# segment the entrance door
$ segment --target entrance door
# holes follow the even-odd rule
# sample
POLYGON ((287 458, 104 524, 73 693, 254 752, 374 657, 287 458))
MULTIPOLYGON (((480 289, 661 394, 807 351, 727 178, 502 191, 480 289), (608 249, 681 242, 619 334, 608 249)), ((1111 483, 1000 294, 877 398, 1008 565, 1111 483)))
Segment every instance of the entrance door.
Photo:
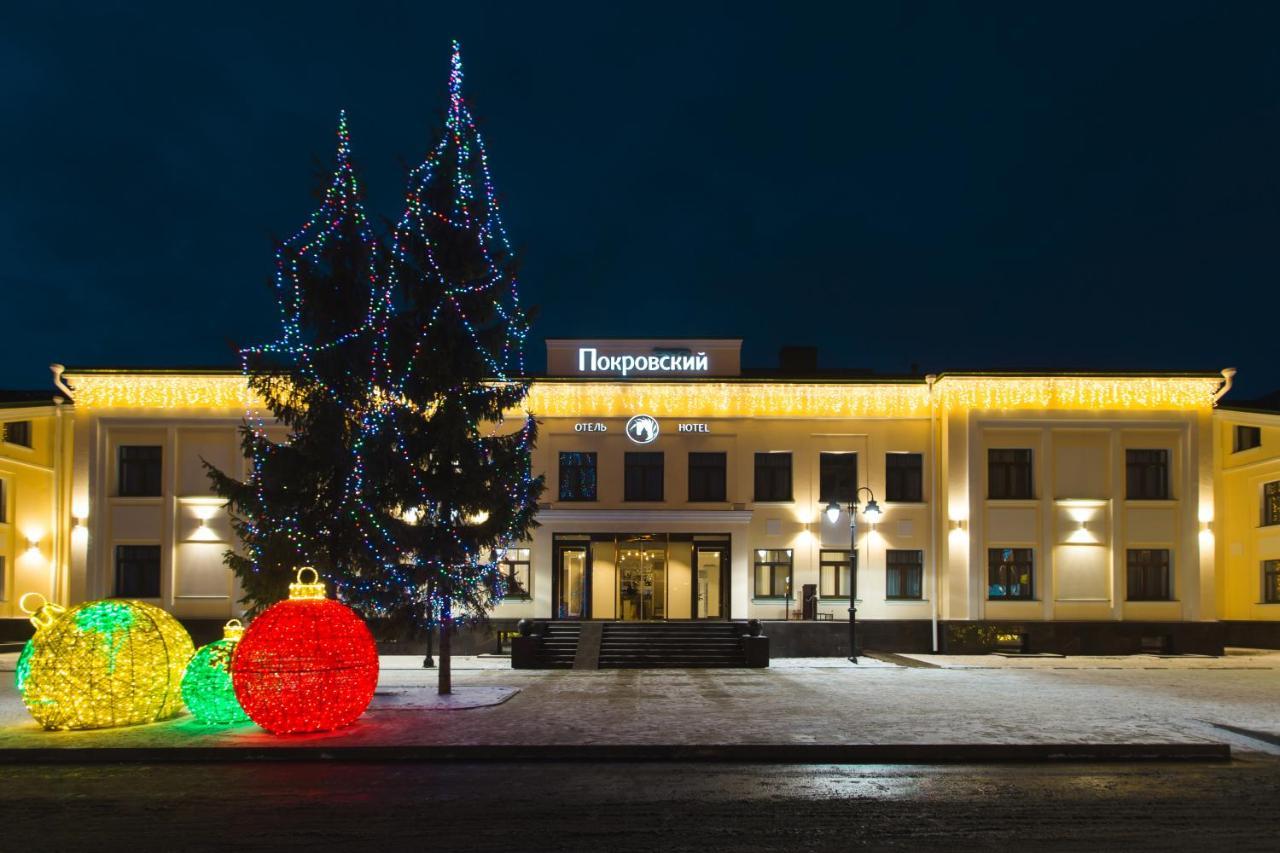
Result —
POLYGON ((665 542, 633 539, 619 542, 617 559, 619 591, 619 618, 623 620, 652 620, 665 618, 667 556, 665 542))
POLYGON ((588 545, 578 545, 560 546, 558 550, 557 619, 585 619, 588 615, 587 605, 588 545))
POLYGON ((724 617, 724 572, 728 549, 720 546, 697 546, 695 550, 696 582, 696 598, 695 619, 719 619, 724 617))

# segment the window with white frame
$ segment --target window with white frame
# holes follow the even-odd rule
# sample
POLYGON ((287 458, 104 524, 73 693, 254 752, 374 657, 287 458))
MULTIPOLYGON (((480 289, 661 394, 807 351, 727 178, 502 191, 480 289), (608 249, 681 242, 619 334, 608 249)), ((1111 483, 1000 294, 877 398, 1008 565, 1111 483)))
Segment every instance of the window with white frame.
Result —
MULTIPOLYGON (((819 595, 823 598, 848 598, 851 592, 850 553, 848 549, 836 550, 823 548, 819 553, 819 595)), ((856 551, 853 559, 856 563, 856 551)))
POLYGON ((1032 600, 1034 592, 1034 565, 1033 548, 990 548, 988 552, 988 600, 1032 600))
POLYGON ((890 600, 921 600, 923 596, 923 554, 922 550, 904 549, 887 549, 886 554, 886 598, 890 600))
POLYGON ((505 598, 522 600, 529 599, 531 595, 530 548, 508 548, 505 553, 502 560, 502 572, 506 590, 505 598))
POLYGON ((754 564, 755 598, 790 598, 791 578, 793 563, 793 549, 757 549, 754 553, 755 557, 754 564))
POLYGON ((1172 596, 1170 551, 1166 549, 1144 549, 1127 549, 1127 599, 1133 601, 1162 601, 1171 600, 1172 596))

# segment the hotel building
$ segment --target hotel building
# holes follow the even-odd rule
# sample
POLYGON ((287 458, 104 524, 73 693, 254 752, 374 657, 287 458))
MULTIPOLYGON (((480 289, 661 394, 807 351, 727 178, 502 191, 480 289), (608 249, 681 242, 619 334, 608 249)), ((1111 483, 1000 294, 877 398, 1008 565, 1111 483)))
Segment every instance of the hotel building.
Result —
MULTIPOLYGON (((852 562, 862 644, 884 650, 984 651, 1001 645, 1067 653, 1218 652, 1244 622, 1254 643, 1276 645, 1279 545, 1280 423, 1274 415, 1216 408, 1234 373, 951 373, 903 378, 818 370, 813 350, 788 348, 775 369, 743 369, 737 339, 548 340, 546 375, 535 378, 527 404, 542 424, 533 466, 548 482, 534 536, 507 554, 513 593, 492 614, 498 628, 519 620, 762 620, 778 654, 847 654, 852 562), (873 498, 882 512, 875 521, 860 512, 853 543, 847 506, 856 498, 864 512, 873 498)), ((0 402, 0 422, 30 421, 29 441, 0 444, 0 478, 8 508, 0 524, 4 578, 0 615, 18 621, 17 594, 33 590, 65 603, 116 595, 153 600, 190 623, 239 615, 241 591, 221 559, 233 536, 221 501, 211 494, 201 461, 245 474, 236 431, 252 401, 238 371, 54 369, 61 401, 27 409, 0 402)))

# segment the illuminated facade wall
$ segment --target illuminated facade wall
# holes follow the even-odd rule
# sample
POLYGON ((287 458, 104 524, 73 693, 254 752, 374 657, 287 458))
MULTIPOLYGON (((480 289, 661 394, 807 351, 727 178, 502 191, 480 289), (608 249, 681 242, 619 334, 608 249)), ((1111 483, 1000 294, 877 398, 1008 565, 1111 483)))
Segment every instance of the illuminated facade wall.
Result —
POLYGON ((1221 618, 1228 620, 1280 620, 1280 605, 1274 584, 1270 591, 1266 588, 1268 568, 1280 569, 1280 527, 1273 507, 1268 513, 1269 495, 1280 489, 1280 414, 1224 409, 1215 410, 1215 448, 1218 474, 1216 486, 1219 507, 1211 530, 1217 541, 1217 557, 1220 567, 1217 582, 1221 618))
POLYGON ((232 544, 233 534, 221 501, 212 494, 200 460, 243 475, 248 470, 239 449, 238 425, 243 421, 247 400, 244 378, 233 374, 105 374, 69 379, 75 391, 74 424, 76 439, 72 464, 71 510, 83 520, 88 534, 77 541, 70 554, 69 600, 74 602, 124 594, 153 601, 179 617, 221 619, 241 613, 239 584, 222 562, 223 552, 232 544), (123 590, 118 575, 120 557, 142 554, 159 562, 157 590, 123 590), (122 448, 157 448, 158 470, 145 471, 129 489, 122 485, 122 448))
MULTIPOLYGON (((1175 621, 1217 619, 1214 536, 1200 521, 1214 517, 1212 399, 1222 380, 1218 377, 942 376, 934 382, 792 381, 739 378, 553 378, 536 381, 528 404, 543 422, 534 467, 547 475, 548 488, 530 551, 530 598, 502 603, 497 618, 550 617, 553 613, 554 540, 557 534, 722 534, 731 538, 729 616, 774 619, 800 609, 799 593, 804 584, 819 584, 821 551, 848 548, 848 516, 829 522, 818 494, 820 453, 857 453, 858 485, 870 487, 886 512, 877 526, 859 525, 859 612, 864 619, 1175 621), (623 455, 639 450, 664 454, 664 499, 641 503, 623 500, 623 455), (1024 498, 989 498, 988 451, 1030 450, 1031 490, 1024 498), (713 504, 688 502, 688 453, 720 450, 728 456, 725 501, 713 504), (598 496, 589 502, 559 500, 559 453, 595 452, 598 460, 598 496), (1157 552, 1168 560, 1168 593, 1163 600, 1134 600, 1129 583, 1130 551, 1157 552), (792 551, 791 602, 757 594, 752 556, 762 549, 792 551), (754 491, 755 454, 792 453, 792 500, 756 501, 754 491), (886 458, 897 452, 923 456, 922 501, 886 501, 886 458), (1168 489, 1161 497, 1130 497, 1126 482, 1130 450, 1163 453, 1168 489), (1029 598, 992 598, 991 550, 1029 556, 1029 598), (919 599, 892 598, 886 564, 890 551, 921 551, 922 586, 919 599), (660 424, 659 439, 640 447, 624 435, 625 421, 634 414, 651 414, 660 424)), ((225 469, 240 465, 236 431, 246 406, 244 380, 236 374, 122 373, 82 371, 65 376, 75 395, 75 452, 71 503, 86 520, 88 535, 71 550, 69 601, 114 594, 116 550, 123 545, 159 546, 161 574, 158 602, 182 617, 224 618, 238 613, 239 590, 220 560, 232 534, 200 467, 201 456, 225 469), (121 495, 119 481, 120 447, 161 447, 158 494, 121 495)), ((828 594, 818 609, 844 619, 848 598, 828 594)))

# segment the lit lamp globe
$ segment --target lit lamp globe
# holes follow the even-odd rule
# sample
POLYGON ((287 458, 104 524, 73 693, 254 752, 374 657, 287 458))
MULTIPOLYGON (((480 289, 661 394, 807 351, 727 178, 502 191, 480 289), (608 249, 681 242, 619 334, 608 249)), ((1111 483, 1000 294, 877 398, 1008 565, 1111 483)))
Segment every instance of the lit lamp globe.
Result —
POLYGON ((248 722, 249 718, 240 705, 236 697, 230 673, 230 662, 234 651, 245 630, 239 619, 232 619, 224 626, 222 638, 198 649, 186 669, 181 685, 182 697, 188 709, 199 722, 211 725, 225 725, 248 722))
POLYGON ((231 673, 235 694, 246 714, 260 726, 275 734, 326 731, 351 724, 364 712, 374 695, 379 669, 376 645, 366 623, 350 608, 325 596, 325 587, 314 570, 308 567, 299 570, 286 600, 275 603, 252 621, 232 654, 231 673))
POLYGON ((46 729, 92 729, 148 723, 171 718, 182 711, 180 688, 183 671, 195 650, 186 630, 164 610, 141 601, 116 599, 88 602, 69 609, 48 602, 37 594, 27 594, 18 602, 37 630, 21 654, 16 676, 20 696, 31 715, 46 729))

